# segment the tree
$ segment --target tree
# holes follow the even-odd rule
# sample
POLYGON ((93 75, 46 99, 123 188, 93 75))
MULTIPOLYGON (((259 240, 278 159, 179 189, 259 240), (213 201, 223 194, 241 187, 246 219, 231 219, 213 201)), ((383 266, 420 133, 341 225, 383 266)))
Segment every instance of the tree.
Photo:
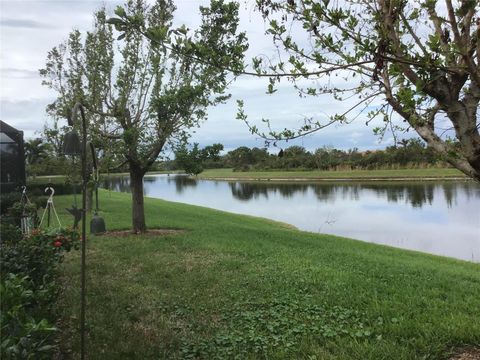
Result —
POLYGON ((251 166, 254 162, 251 149, 245 146, 241 146, 229 152, 227 156, 228 160, 228 164, 236 170, 247 170, 250 164, 251 166))
POLYGON ((346 112, 331 115, 327 120, 307 119, 301 129, 264 133, 248 122, 240 101, 239 118, 246 121, 252 132, 262 135, 268 140, 290 139, 310 133, 335 123, 347 122, 357 117, 351 114, 357 111, 368 111, 369 121, 377 116, 383 118, 385 125, 375 130, 382 135, 386 130, 401 131, 415 130, 428 145, 433 148, 448 162, 469 176, 480 181, 480 141, 478 115, 480 96, 480 3, 474 0, 445 1, 425 0, 415 2, 403 0, 348 0, 338 1, 322 0, 257 0, 258 7, 269 25, 267 31, 282 54, 288 54, 286 59, 281 58, 276 62, 257 57, 253 62, 258 75, 269 77, 268 91, 273 94, 277 82, 284 77, 293 81, 301 96, 313 96, 328 95, 340 101, 353 98, 357 99, 346 112), (455 135, 454 141, 444 136, 446 129, 455 135))
POLYGON ((191 54, 195 58, 214 58, 231 67, 242 60, 246 47, 244 34, 237 34, 238 14, 238 5, 221 1, 212 0, 210 7, 200 7, 202 23, 197 30, 192 31, 183 26, 175 29, 172 24, 175 7, 171 0, 158 0, 151 8, 142 0, 129 0, 124 7, 117 7, 116 17, 107 21, 104 9, 96 13, 94 29, 83 37, 78 31, 72 32, 67 42, 49 51, 46 68, 40 71, 45 80, 44 84, 57 91, 57 99, 47 110, 55 117, 65 117, 75 102, 80 101, 88 111, 90 123, 90 132, 102 152, 128 165, 132 196, 132 220, 134 233, 146 231, 143 197, 143 177, 164 149, 186 139, 190 128, 198 126, 205 117, 207 107, 224 101, 229 97, 225 93, 227 85, 226 72, 219 67, 204 62, 194 61, 192 57, 179 56, 178 52, 191 54), (125 18, 141 27, 148 27, 149 31, 162 39, 164 46, 151 42, 140 34, 126 29, 124 25, 125 18), (113 39, 112 25, 121 32, 117 40, 113 39), (119 47, 118 56, 114 53, 115 45, 119 47))
POLYGON ((175 161, 177 169, 182 169, 188 174, 193 175, 197 175, 204 171, 203 165, 204 155, 197 145, 199 144, 195 142, 191 150, 188 149, 186 145, 179 147, 175 153, 175 161))
POLYGON ((212 163, 220 160, 219 152, 223 150, 223 145, 218 143, 210 146, 207 146, 203 149, 199 149, 198 143, 195 143, 190 151, 185 143, 175 151, 175 158, 176 168, 184 170, 187 174, 196 175, 202 173, 208 162, 212 163))
POLYGON ((221 160, 220 159, 220 152, 224 150, 224 148, 223 144, 217 143, 205 147, 202 151, 206 160, 217 161, 221 160))
POLYGON ((43 174, 45 169, 48 169, 50 161, 53 157, 52 156, 52 151, 51 147, 49 143, 45 143, 42 138, 36 138, 27 141, 24 143, 25 153, 25 158, 27 166, 27 174, 34 177, 39 174, 43 174))
POLYGON ((25 151, 25 155, 27 164, 32 165, 37 164, 47 158, 51 152, 50 144, 44 143, 43 139, 39 138, 29 140, 24 143, 25 151))

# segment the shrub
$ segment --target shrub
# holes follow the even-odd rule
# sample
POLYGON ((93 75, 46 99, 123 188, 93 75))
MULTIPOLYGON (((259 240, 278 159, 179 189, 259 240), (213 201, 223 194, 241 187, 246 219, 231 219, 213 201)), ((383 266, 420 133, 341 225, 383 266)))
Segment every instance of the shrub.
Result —
POLYGON ((19 234, 19 229, 10 224, 2 224, 1 230, 0 257, 0 269, 1 279, 0 283, 1 309, 0 325, 1 333, 1 358, 10 359, 36 359, 51 358, 53 347, 52 338, 55 328, 50 325, 55 317, 53 305, 58 292, 58 284, 56 280, 56 267, 63 257, 63 253, 79 247, 79 237, 77 232, 70 229, 44 231, 34 230, 30 235, 23 237, 19 234))
POLYGON ((9 208, 8 208, 7 212, 2 218, 2 223, 7 223, 12 224, 16 226, 20 226, 21 218, 24 213, 32 219, 34 225, 37 224, 38 219, 37 210, 37 206, 33 203, 23 204, 20 202, 16 202, 9 208))
POLYGON ((11 207, 12 207, 14 203, 19 202, 21 198, 21 193, 19 192, 13 192, 9 193, 5 193, 0 195, 0 214, 2 215, 6 214, 7 210, 11 207))
MULTIPOLYGON (((43 283, 52 279, 54 275, 54 269, 57 263, 61 261, 63 251, 68 251, 79 246, 79 237, 77 232, 69 229, 57 230, 45 231, 33 230, 30 235, 18 241, 14 242, 7 240, 2 240, 1 249, 1 260, 0 269, 2 274, 11 273, 18 274, 22 274, 29 277, 36 287, 43 285, 43 283)), ((2 233, 2 239, 6 238, 2 233)))
POLYGON ((10 273, 0 282, 0 296, 2 300, 1 306, 0 325, 2 335, 2 339, 0 347, 2 358, 7 359, 50 359, 54 348, 50 343, 51 336, 56 329, 45 319, 36 320, 34 311, 43 290, 34 290, 31 282, 28 277, 10 273))

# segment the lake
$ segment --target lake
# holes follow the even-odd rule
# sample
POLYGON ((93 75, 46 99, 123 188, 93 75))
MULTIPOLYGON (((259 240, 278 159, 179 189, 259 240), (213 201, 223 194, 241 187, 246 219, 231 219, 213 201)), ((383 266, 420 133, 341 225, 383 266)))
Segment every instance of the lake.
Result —
MULTIPOLYGON (((145 196, 185 203, 199 205, 231 212, 263 217, 291 224, 302 230, 339 235, 355 239, 471 261, 480 262, 480 185, 471 181, 361 182, 299 182, 281 183, 270 181, 256 182, 199 180, 181 175, 147 175, 144 181, 145 196)), ((117 191, 130 192, 128 177, 111 177, 103 182, 103 187, 117 191)))

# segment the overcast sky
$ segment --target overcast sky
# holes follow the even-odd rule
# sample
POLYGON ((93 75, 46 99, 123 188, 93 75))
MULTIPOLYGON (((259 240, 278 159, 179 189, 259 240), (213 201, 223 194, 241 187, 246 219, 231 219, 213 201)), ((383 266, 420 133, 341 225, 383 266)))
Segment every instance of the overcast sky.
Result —
MULTIPOLYGON (((68 34, 73 29, 86 30, 92 27, 92 13, 105 4, 109 13, 113 14, 114 8, 123 2, 115 1, 61 0, 0 0, 0 72, 1 78, 0 119, 25 132, 26 139, 37 136, 48 118, 45 112, 45 106, 54 99, 54 93, 42 85, 37 70, 44 67, 47 53, 50 49, 65 40, 68 34)), ((250 120, 259 120, 267 117, 280 129, 287 127, 295 128, 304 116, 326 119, 326 115, 349 108, 349 103, 332 102, 330 98, 316 98, 300 99, 290 83, 281 84, 278 92, 273 95, 266 95, 266 80, 242 77, 232 84, 229 90, 233 97, 228 103, 209 109, 209 119, 192 135, 192 142, 199 142, 202 147, 217 142, 223 143, 228 150, 244 145, 263 147, 264 141, 250 134, 245 124, 236 119, 236 99, 242 99, 245 103, 245 109, 250 120)), ((381 142, 373 135, 372 130, 375 125, 365 126, 365 116, 360 116, 356 121, 348 125, 327 128, 305 138, 290 142, 280 146, 301 145, 311 150, 325 145, 345 149, 356 147, 362 150, 382 148, 393 143, 389 135, 381 142)), ((251 3, 242 2, 241 11, 241 26, 249 38, 250 47, 247 58, 260 54, 274 54, 271 39, 264 35, 265 25, 251 3)), ((198 6, 206 2, 198 0, 177 0, 176 22, 194 28, 199 21, 198 6)))

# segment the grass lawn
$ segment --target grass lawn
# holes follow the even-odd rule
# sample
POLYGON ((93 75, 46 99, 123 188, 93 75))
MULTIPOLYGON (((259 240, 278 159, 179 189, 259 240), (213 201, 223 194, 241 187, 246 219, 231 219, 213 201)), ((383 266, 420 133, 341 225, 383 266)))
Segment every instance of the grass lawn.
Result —
MULTIPOLYGON (((33 184, 31 185, 40 184, 44 184, 50 182, 53 184, 65 183, 65 175, 44 175, 40 176, 33 177, 28 178, 27 184, 33 184)), ((154 171, 148 172, 148 175, 165 174, 179 174, 183 172, 175 170, 176 171, 154 171)), ((102 173, 101 176, 102 178, 120 176, 126 176, 130 173, 111 173, 110 174, 102 173)))
POLYGON ((219 179, 251 179, 255 180, 280 179, 395 179, 436 178, 462 178, 466 176, 457 169, 449 168, 427 168, 425 169, 411 169, 389 170, 362 170, 340 171, 321 171, 317 170, 305 171, 259 171, 235 172, 231 169, 210 169, 206 170, 199 175, 200 178, 219 179))
MULTIPOLYGON (((179 234, 164 236, 105 236, 89 238, 87 260, 87 293, 88 359, 174 359, 178 358, 317 359, 447 359, 453 350, 465 346, 480 346, 480 265, 331 236, 302 232, 280 223, 193 206, 147 198, 145 202, 148 226, 186 230, 179 234)), ((69 359, 78 357, 79 276, 80 251, 67 254, 61 269, 65 287, 58 307, 62 315, 60 342, 69 359)), ((130 198, 128 194, 109 192, 102 190, 100 204, 108 229, 128 229, 130 222, 130 198)), ((71 197, 60 196, 56 198, 57 211, 71 204, 71 197)), ((62 212, 64 224, 72 220, 62 212)))

